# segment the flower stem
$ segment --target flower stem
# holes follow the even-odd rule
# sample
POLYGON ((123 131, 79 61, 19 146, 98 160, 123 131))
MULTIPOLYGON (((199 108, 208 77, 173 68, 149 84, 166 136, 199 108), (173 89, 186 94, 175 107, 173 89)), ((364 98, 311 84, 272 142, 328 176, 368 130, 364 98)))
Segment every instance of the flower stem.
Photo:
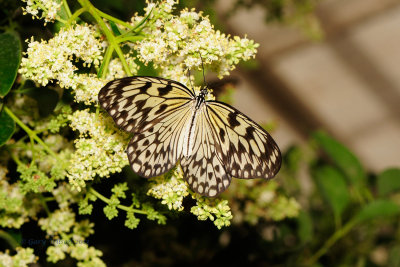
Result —
POLYGON ((144 39, 145 37, 140 35, 136 36, 122 36, 121 34, 121 37, 116 37, 116 41, 119 43, 125 42, 127 41, 136 42, 144 39))
POLYGON ((96 12, 102 17, 121 25, 129 29, 133 28, 133 26, 128 23, 117 18, 111 16, 101 11, 96 8, 96 12))
POLYGON ((79 9, 73 13, 70 17, 67 22, 67 25, 69 25, 74 21, 83 13, 87 11, 86 8, 83 7, 79 9))
POLYGON ((97 77, 102 78, 104 79, 107 73, 108 66, 111 59, 112 54, 114 50, 115 49, 111 46, 108 46, 105 53, 103 62, 102 63, 98 72, 97 77))
POLYGON ((7 242, 12 248, 13 249, 15 250, 15 248, 20 246, 20 245, 14 238, 14 237, 5 231, 4 230, 0 230, 0 238, 6 241, 7 241, 7 242))
POLYGON ((330 248, 341 238, 347 234, 357 223, 358 221, 354 219, 352 220, 351 220, 341 228, 336 231, 335 232, 324 244, 316 253, 309 258, 306 265, 308 266, 312 266, 320 257, 327 253, 330 248))
MULTIPOLYGON (((92 194, 104 202, 108 204, 111 202, 110 199, 104 196, 91 187, 88 192, 92 194)), ((136 209, 129 207, 122 205, 117 205, 117 208, 124 210, 128 212, 132 212, 142 214, 146 214, 148 213, 142 210, 136 209)))
POLYGON ((70 16, 71 18, 72 14, 68 5, 68 4, 66 0, 63 0, 63 4, 66 12, 69 18, 70 16))
POLYGON ((128 76, 132 76, 132 74, 126 61, 123 53, 121 49, 115 39, 115 37, 109 29, 99 14, 96 8, 87 0, 78 0, 82 6, 87 8, 87 10, 93 17, 96 20, 111 46, 114 48, 118 55, 124 68, 124 70, 128 76))
POLYGON ((4 107, 5 112, 28 134, 30 138, 34 140, 38 143, 51 155, 56 159, 59 161, 58 155, 53 151, 38 137, 34 131, 33 131, 20 120, 11 110, 6 107, 4 107))

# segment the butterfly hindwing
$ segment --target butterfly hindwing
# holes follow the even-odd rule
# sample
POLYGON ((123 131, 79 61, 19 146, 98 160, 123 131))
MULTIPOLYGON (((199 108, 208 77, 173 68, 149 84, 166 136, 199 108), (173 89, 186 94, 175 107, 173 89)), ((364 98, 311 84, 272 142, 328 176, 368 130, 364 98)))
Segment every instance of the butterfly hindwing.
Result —
POLYGON ((212 130, 212 127, 207 120, 206 109, 202 108, 196 118, 196 122, 193 140, 193 148, 192 155, 188 157, 183 157, 181 161, 181 166, 184 173, 184 178, 189 184, 194 191, 202 195, 213 197, 225 190, 229 185, 231 181, 231 176, 226 172, 224 164, 217 150, 219 146, 212 130))

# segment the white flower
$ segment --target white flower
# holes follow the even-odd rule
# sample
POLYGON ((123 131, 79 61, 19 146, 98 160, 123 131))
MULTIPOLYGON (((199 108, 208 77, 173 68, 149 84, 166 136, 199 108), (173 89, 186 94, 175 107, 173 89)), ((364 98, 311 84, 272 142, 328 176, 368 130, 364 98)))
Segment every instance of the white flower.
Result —
POLYGON ((30 79, 45 87, 51 80, 57 83, 63 88, 70 88, 75 90, 75 96, 77 101, 88 104, 96 102, 98 92, 106 81, 99 79, 93 74, 76 74, 77 68, 72 60, 81 61, 85 67, 89 67, 93 64, 97 67, 102 59, 103 47, 100 35, 96 28, 88 25, 74 25, 74 27, 65 28, 61 28, 60 32, 53 38, 48 41, 34 41, 32 37, 29 42, 27 52, 25 53, 26 57, 22 58, 21 65, 19 71, 25 78, 30 79))
POLYGON ((24 14, 28 14, 27 13, 31 14, 33 19, 44 19, 45 23, 44 23, 46 26, 46 23, 55 21, 58 11, 60 11, 62 3, 62 1, 42 0, 23 0, 21 1, 26 2, 26 6, 23 10, 24 14), (41 12, 41 16, 39 18, 39 12, 41 12))
MULTIPOLYGON (((170 66, 184 63, 178 68, 189 69, 201 67, 202 59, 205 66, 210 65, 211 68, 216 71, 220 78, 230 72, 240 60, 247 60, 254 56, 258 45, 246 38, 241 39, 237 37, 232 38, 214 29, 208 18, 199 13, 195 12, 194 9, 181 11, 180 16, 170 14, 171 10, 170 6, 175 1, 167 1, 163 0, 153 12, 156 18, 153 25, 149 22, 149 26, 143 29, 148 38, 137 42, 135 48, 138 52, 138 58, 146 64, 153 61, 155 68, 171 70, 170 66)), ((170 78, 177 80, 185 80, 179 75, 184 75, 184 72, 178 72, 170 78)), ((131 21, 136 21, 135 17, 131 21)))
POLYGON ((85 181, 93 180, 95 176, 104 177, 108 177, 111 173, 120 172, 124 166, 128 165, 128 160, 125 152, 125 148, 129 135, 118 130, 110 117, 105 118, 101 115, 97 115, 96 113, 92 113, 87 110, 76 111, 76 112, 70 116, 71 124, 71 128, 80 132, 80 138, 75 141, 76 150, 72 155, 70 161, 70 167, 67 173, 70 182, 75 189, 79 190, 85 186, 85 181))

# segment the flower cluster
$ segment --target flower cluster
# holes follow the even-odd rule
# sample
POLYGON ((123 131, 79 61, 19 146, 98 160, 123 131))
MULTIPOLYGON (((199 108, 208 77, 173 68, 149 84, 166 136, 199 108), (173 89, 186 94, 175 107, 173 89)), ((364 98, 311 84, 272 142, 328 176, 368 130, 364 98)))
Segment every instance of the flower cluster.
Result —
POLYGON ((103 85, 105 81, 99 79, 93 74, 77 73, 78 68, 73 64, 78 61, 82 62, 85 67, 90 67, 91 65, 98 66, 102 59, 103 50, 104 45, 100 38, 100 33, 95 27, 85 24, 83 25, 77 25, 67 28, 61 28, 59 33, 53 38, 48 41, 35 41, 32 37, 28 44, 28 48, 25 54, 27 57, 22 58, 21 65, 19 71, 26 79, 30 79, 43 86, 47 85, 51 81, 55 81, 61 88, 72 88, 75 92, 76 101, 88 104, 96 101, 98 92, 103 85))
POLYGON ((214 223, 218 229, 221 229, 222 227, 229 226, 231 221, 233 217, 227 200, 217 199, 211 199, 202 197, 197 195, 192 196, 196 201, 196 206, 191 208, 191 212, 198 217, 199 220, 205 220, 209 219, 214 222, 214 223))
POLYGON ((241 181, 231 185, 228 193, 236 196, 235 200, 231 202, 232 209, 235 215, 234 220, 235 223, 241 223, 244 221, 253 225, 258 223, 260 219, 279 221, 288 218, 293 218, 298 216, 300 209, 299 203, 293 198, 289 198, 278 192, 278 183, 275 181, 270 181, 266 183, 262 181, 252 180, 243 182, 241 181), (246 191, 246 195, 242 194, 246 191))
POLYGON ((26 3, 26 6, 27 7, 23 8, 24 14, 31 14, 33 19, 42 19, 45 21, 45 25, 49 22, 54 22, 59 11, 61 9, 62 1, 44 0, 21 0, 26 3), (40 15, 39 17, 39 13, 41 13, 40 15))
POLYGON ((43 218, 39 220, 39 224, 43 230, 47 232, 51 246, 48 247, 46 251, 48 257, 48 261, 55 263, 66 258, 66 253, 78 261, 78 266, 106 266, 100 258, 102 256, 102 252, 88 245, 86 238, 94 232, 93 230, 94 224, 86 220, 78 222, 75 219, 75 213, 68 209, 55 210, 48 218, 43 218))
MULTIPOLYGON (((201 67, 203 60, 204 66, 209 66, 212 70, 216 71, 219 77, 226 75, 231 71, 240 60, 247 60, 255 56, 257 45, 254 41, 236 36, 232 38, 215 29, 206 16, 192 10, 185 9, 181 11, 179 16, 172 15, 171 10, 173 10, 176 1, 163 1, 156 7, 151 4, 147 7, 148 12, 152 11, 151 20, 143 30, 146 34, 146 38, 136 43, 135 49, 137 50, 139 59, 145 63, 153 62, 155 67, 161 69, 162 77, 173 78, 182 82, 186 81, 185 71, 189 69, 201 67)), ((141 17, 135 17, 131 19, 135 23, 141 19, 141 17)))
POLYGON ((183 174, 181 168, 176 168, 165 175, 151 179, 152 183, 150 190, 146 193, 158 199, 162 199, 161 203, 168 206, 169 210, 177 210, 182 211, 183 207, 182 203, 184 198, 189 194, 187 185, 183 180, 183 174))
POLYGON ((8 253, 0 252, 0 266, 12 266, 27 267, 36 262, 37 259, 32 248, 27 248, 17 247, 16 250, 17 253, 11 257, 8 253))
POLYGON ((101 114, 92 113, 87 110, 79 110, 70 116, 71 123, 70 125, 72 129, 79 131, 80 135, 79 139, 75 140, 76 151, 71 155, 70 166, 67 175, 71 184, 78 190, 85 187, 85 181, 92 180, 95 176, 104 177, 108 177, 111 173, 120 172, 124 166, 128 165, 128 160, 125 151, 125 147, 129 139, 127 134, 117 129, 113 121, 109 116, 105 117, 101 114))
POLYGON ((20 187, 16 184, 9 184, 6 178, 7 169, 0 165, 0 211, 2 215, 0 221, 0 225, 3 227, 9 227, 18 228, 24 223, 28 220, 28 213, 23 204, 24 196, 21 192, 20 187))

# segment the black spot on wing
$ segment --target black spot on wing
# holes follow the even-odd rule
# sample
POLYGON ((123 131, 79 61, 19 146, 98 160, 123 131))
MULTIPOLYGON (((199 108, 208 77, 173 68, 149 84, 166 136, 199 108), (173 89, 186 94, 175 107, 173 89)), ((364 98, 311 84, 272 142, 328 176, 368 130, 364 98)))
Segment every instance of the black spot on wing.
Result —
POLYGON ((237 113, 235 112, 230 112, 228 116, 228 121, 231 127, 233 128, 240 125, 239 121, 237 119, 237 113))
POLYGON ((254 134, 255 128, 251 126, 248 126, 246 129, 246 133, 244 137, 247 140, 254 139, 254 134))
POLYGON ((246 149, 241 141, 240 143, 239 141, 238 148, 239 158, 241 159, 242 154, 246 153, 246 149))
POLYGON ((168 94, 171 90, 172 91, 173 88, 171 84, 169 83, 164 87, 160 87, 158 88, 159 94, 159 96, 163 96, 168 94))
POLYGON ((220 128, 220 133, 219 131, 220 138, 222 142, 225 142, 225 130, 222 128, 220 128))
POLYGON ((147 91, 152 85, 152 83, 150 82, 146 82, 145 85, 139 88, 140 89, 140 93, 141 93, 145 94, 147 91))
POLYGON ((167 104, 163 104, 161 105, 160 105, 158 109, 155 113, 157 115, 163 112, 164 110, 165 112, 165 109, 169 106, 167 104))

